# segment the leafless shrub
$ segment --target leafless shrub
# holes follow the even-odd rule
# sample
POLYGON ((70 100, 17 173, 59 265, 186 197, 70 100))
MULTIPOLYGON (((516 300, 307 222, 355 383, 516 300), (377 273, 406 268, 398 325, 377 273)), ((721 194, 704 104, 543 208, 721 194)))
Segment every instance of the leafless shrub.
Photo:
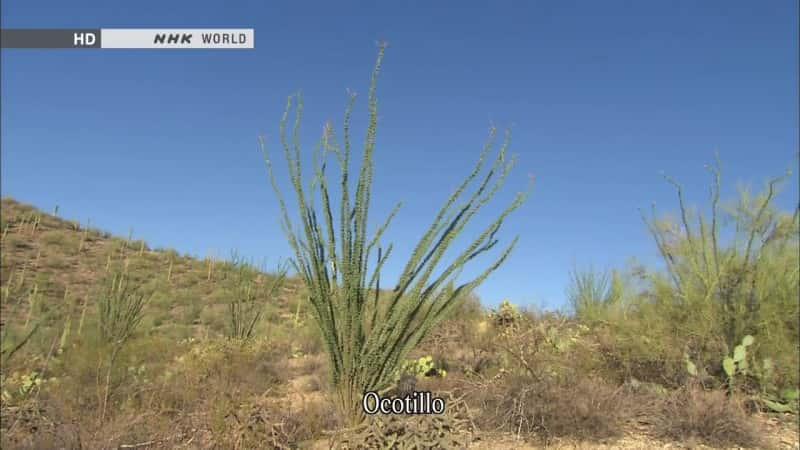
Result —
POLYGON ((737 400, 727 397, 723 391, 705 391, 697 387, 690 386, 672 392, 663 401, 655 418, 656 432, 659 437, 677 440, 695 439, 713 447, 758 447, 763 444, 763 439, 755 426, 749 419, 743 406, 737 400))
POLYGON ((554 379, 534 381, 527 375, 511 375, 492 383, 489 388, 475 391, 471 397, 476 406, 475 410, 482 411, 475 421, 482 430, 511 432, 527 440, 538 438, 546 442, 555 437, 570 437, 592 441, 602 441, 621 436, 623 423, 631 413, 624 391, 610 386, 600 381, 587 378, 554 379))

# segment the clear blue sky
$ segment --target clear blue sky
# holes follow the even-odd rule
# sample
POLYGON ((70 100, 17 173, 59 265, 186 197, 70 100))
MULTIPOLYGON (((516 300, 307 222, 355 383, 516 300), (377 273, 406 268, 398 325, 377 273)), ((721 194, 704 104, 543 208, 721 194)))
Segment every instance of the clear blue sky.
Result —
MULTIPOLYGON (((398 249, 382 283, 387 287, 432 214, 475 161, 490 121, 513 128, 512 151, 519 155, 519 164, 491 213, 526 184, 528 172, 538 179, 531 199, 506 223, 501 240, 522 234, 519 246, 505 265, 477 291, 488 306, 503 299, 550 308, 562 306, 571 264, 601 268, 622 264, 632 255, 647 263, 655 261, 655 249, 636 211, 655 201, 664 212, 675 208, 674 193, 659 175, 662 170, 684 182, 691 203, 705 202, 709 177, 702 167, 720 150, 728 194, 739 180, 755 185, 795 164, 798 147, 798 4, 795 0, 745 1, 356 2, 172 1, 139 0, 134 2, 14 0, 2 2, 2 26, 30 28, 218 28, 255 28, 255 50, 2 50, 2 193, 47 210, 58 204, 62 216, 91 222, 122 236, 133 226, 135 237, 202 256, 212 249, 223 256, 235 247, 248 256, 274 263, 290 254, 279 227, 275 200, 255 141, 262 131, 277 151, 277 128, 287 95, 302 88, 306 101, 303 140, 309 153, 326 119, 340 125, 347 87, 365 94, 379 38, 390 43, 378 89, 380 108, 373 220, 381 219, 396 199, 405 203, 388 235, 398 249)), ((796 173, 778 200, 786 209, 797 203, 796 173)), ((360 144, 367 105, 363 94, 355 112, 355 135, 360 144)))

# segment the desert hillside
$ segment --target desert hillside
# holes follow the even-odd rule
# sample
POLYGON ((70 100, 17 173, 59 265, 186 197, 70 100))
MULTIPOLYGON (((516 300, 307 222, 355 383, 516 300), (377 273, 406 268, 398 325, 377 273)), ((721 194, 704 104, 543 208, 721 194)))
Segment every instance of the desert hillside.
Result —
MULTIPOLYGON (((2 448, 8 448, 507 448, 797 448, 797 317, 784 316, 776 340, 756 334, 747 354, 737 360, 736 384, 723 373, 723 359, 728 350, 698 336, 712 336, 713 329, 689 333, 663 316, 670 313, 647 295, 665 295, 650 288, 629 294, 631 307, 622 315, 614 305, 567 314, 527 310, 506 302, 495 310, 487 310, 471 295, 412 352, 391 393, 395 395, 424 390, 446 401, 444 415, 376 415, 357 427, 344 426, 331 401, 328 362, 300 280, 235 259, 197 259, 121 237, 40 210, 10 198, 3 198, 0 332, 2 336, 2 448), (784 354, 770 355, 770 380, 765 379, 763 353, 781 348, 784 354), (740 360, 763 369, 745 372, 740 360)), ((615 273, 604 295, 626 286, 615 273)), ((586 276, 576 278, 576 288, 592 281, 586 276)), ((791 313, 797 302, 778 305, 791 313)))

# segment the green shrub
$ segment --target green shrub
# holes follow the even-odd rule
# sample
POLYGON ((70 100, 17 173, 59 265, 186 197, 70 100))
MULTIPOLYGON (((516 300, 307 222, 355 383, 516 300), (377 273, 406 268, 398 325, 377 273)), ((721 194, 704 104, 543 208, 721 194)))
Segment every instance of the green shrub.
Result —
POLYGON ((188 305, 184 305, 182 309, 182 323, 186 325, 193 325, 197 323, 204 308, 204 303, 201 298, 197 297, 192 297, 190 300, 188 305))
POLYGON ((70 265, 69 261, 63 256, 59 254, 53 254, 42 258, 41 265, 49 270, 62 270, 67 269, 70 265))
POLYGON ((695 219, 684 202, 681 186, 671 178, 667 178, 677 189, 680 211, 680 223, 656 219, 646 220, 667 268, 668 279, 657 280, 667 286, 668 299, 655 296, 654 301, 673 303, 687 312, 688 326, 692 326, 694 332, 701 331, 708 338, 722 338, 729 350, 735 346, 739 337, 749 334, 754 336, 782 334, 788 342, 797 342, 797 324, 784 322, 788 314, 796 319, 798 311, 798 209, 791 213, 778 210, 774 204, 774 197, 785 176, 770 180, 764 192, 754 195, 746 190, 741 190, 738 198, 723 209, 720 205, 720 173, 718 165, 711 168, 715 181, 711 189, 711 208, 710 219, 700 215, 695 219), (731 239, 722 239, 728 230, 722 227, 725 222, 734 224, 731 239), (709 326, 700 326, 701 320, 709 326))
POLYGON ((76 254, 79 244, 79 240, 74 233, 64 230, 45 230, 40 234, 40 238, 43 243, 48 246, 60 250, 65 254, 72 255, 76 254))
MULTIPOLYGON (((751 350, 755 359, 762 362, 767 357, 774 363, 772 377, 777 388, 797 386, 800 360, 796 350, 800 342, 798 318, 800 311, 798 269, 798 212, 780 211, 773 200, 784 177, 769 180, 763 193, 754 195, 743 189, 733 201, 723 204, 720 198, 720 171, 717 165, 710 168, 714 181, 711 187, 711 205, 709 214, 696 213, 685 204, 682 186, 670 178, 666 178, 677 190, 679 211, 676 218, 653 216, 643 218, 658 248, 665 268, 663 272, 638 270, 630 280, 639 283, 634 292, 628 292, 624 315, 601 313, 606 319, 603 351, 610 369, 622 378, 633 377, 676 387, 686 381, 685 355, 689 356, 698 371, 724 383, 729 380, 720 362, 734 351, 742 336, 753 335, 757 343, 751 350)), ((577 301, 584 318, 606 311, 606 298, 612 289, 601 279, 585 276, 574 284, 573 292, 583 292, 577 301)))
POLYGON ((587 323, 611 320, 625 320, 627 311, 632 300, 631 288, 627 279, 617 270, 612 270, 609 276, 608 272, 598 273, 593 270, 580 271, 573 269, 571 275, 571 282, 568 288, 567 295, 568 300, 577 318, 587 323))

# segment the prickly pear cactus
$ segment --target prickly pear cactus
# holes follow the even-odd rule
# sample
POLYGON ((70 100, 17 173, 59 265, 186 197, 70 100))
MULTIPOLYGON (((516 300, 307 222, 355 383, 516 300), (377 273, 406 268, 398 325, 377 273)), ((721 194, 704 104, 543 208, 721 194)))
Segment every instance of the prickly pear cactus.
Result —
POLYGON ((395 374, 394 379, 394 387, 389 391, 392 395, 396 395, 401 397, 410 394, 415 390, 417 382, 424 377, 437 377, 442 378, 446 376, 447 372, 445 369, 436 367, 436 363, 431 356, 425 356, 420 358, 405 361, 395 374))
POLYGON ((722 364, 723 369, 728 378, 729 384, 732 388, 736 375, 741 374, 747 374, 749 368, 747 358, 747 348, 754 343, 754 338, 750 335, 746 335, 742 340, 741 344, 737 345, 734 349, 732 356, 728 356, 723 359, 722 364))
POLYGON ((412 376, 417 378, 421 378, 427 376, 431 376, 442 377, 446 376, 446 370, 441 368, 437 368, 432 356, 425 356, 418 359, 406 360, 395 375, 395 381, 405 376, 412 376))

